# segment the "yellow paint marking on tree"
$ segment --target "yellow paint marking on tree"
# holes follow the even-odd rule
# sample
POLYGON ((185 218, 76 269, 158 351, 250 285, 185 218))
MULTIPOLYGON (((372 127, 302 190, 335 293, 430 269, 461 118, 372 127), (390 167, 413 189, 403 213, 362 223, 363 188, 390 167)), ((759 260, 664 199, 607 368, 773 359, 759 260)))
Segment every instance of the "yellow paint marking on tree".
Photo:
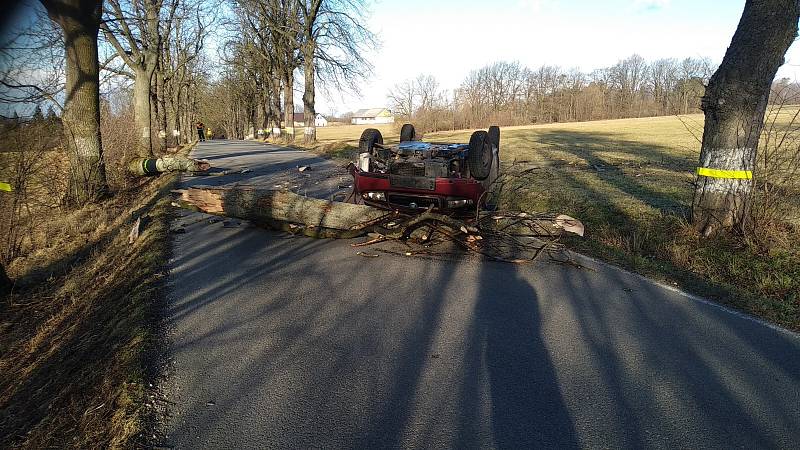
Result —
POLYGON ((11 192, 12 190, 12 188, 10 184, 2 182, 0 182, 0 191, 4 191, 11 192))
POLYGON ((702 167, 697 167, 697 174, 702 176, 714 178, 735 179, 752 179, 752 171, 746 170, 728 170, 714 169, 702 167))

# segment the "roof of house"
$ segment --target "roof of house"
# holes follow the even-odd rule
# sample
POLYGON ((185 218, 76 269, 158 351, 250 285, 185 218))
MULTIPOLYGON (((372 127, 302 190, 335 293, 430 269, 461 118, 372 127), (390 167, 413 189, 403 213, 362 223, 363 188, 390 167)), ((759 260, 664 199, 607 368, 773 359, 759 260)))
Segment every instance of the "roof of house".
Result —
POLYGON ((385 108, 372 108, 370 109, 362 109, 358 110, 353 113, 352 117, 365 118, 372 118, 377 117, 380 115, 387 115, 385 114, 390 112, 385 108))
MULTIPOLYGON (((294 113, 293 118, 294 122, 303 122, 305 119, 304 113, 294 113)), ((319 113, 315 114, 315 118, 321 118, 319 117, 325 118, 319 113)))

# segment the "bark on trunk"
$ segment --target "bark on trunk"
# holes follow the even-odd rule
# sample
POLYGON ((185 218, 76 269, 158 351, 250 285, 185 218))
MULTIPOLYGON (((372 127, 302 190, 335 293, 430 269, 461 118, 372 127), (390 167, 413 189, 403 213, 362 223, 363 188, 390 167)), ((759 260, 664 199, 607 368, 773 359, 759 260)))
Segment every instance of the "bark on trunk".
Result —
POLYGON ((269 100, 270 104, 272 128, 273 138, 281 138, 281 106, 280 97, 281 87, 279 81, 275 81, 273 84, 269 100))
POLYGON ((693 222, 703 235, 707 236, 722 228, 742 228, 746 220, 753 186, 752 173, 755 167, 758 145, 771 84, 778 69, 783 63, 785 53, 797 34, 800 4, 797 0, 748 0, 731 43, 719 68, 710 80, 701 104, 705 117, 704 131, 692 214, 693 222))
POLYGON ((129 171, 137 175, 155 175, 165 172, 200 172, 209 170, 211 166, 208 162, 197 160, 181 155, 166 155, 159 158, 134 158, 128 165, 129 171))
POLYGON ((233 188, 191 188, 181 192, 181 206, 199 210, 206 213, 248 220, 261 225, 303 233, 310 236, 347 238, 363 235, 367 230, 368 226, 393 213, 364 205, 328 201, 300 196, 292 192, 241 187, 233 188))
POLYGON ((94 201, 107 193, 107 184, 101 144, 99 94, 99 67, 97 42, 100 20, 102 16, 102 2, 82 0, 42 0, 50 18, 62 28, 64 35, 66 63, 65 108, 62 120, 65 127, 66 146, 70 162, 68 200, 78 205, 94 201))
POLYGON ((289 68, 287 72, 284 76, 284 107, 285 135, 284 137, 286 142, 293 142, 295 137, 294 122, 293 86, 293 72, 289 68))
POLYGON ((313 41, 306 44, 304 51, 304 81, 305 85, 303 98, 304 108, 304 143, 309 144, 316 142, 315 109, 315 77, 314 54, 314 48, 313 41))
POLYGON ((167 112, 166 107, 167 103, 166 98, 166 88, 163 73, 163 68, 160 66, 156 73, 156 97, 158 133, 158 146, 161 153, 166 149, 170 141, 168 133, 167 118, 167 112))
POLYGON ((137 136, 137 147, 136 152, 138 156, 144 157, 148 157, 152 156, 151 124, 151 102, 150 93, 152 72, 144 68, 135 70, 134 93, 134 118, 137 136))

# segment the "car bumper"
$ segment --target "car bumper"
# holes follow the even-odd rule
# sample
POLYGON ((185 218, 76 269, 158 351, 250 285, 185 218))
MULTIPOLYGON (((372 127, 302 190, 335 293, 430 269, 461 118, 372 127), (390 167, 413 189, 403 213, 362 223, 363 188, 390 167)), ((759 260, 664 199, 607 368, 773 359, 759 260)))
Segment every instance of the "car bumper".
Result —
POLYGON ((367 203, 382 206, 387 206, 403 209, 425 209, 431 206, 437 209, 461 209, 475 206, 480 200, 485 190, 482 184, 476 180, 455 178, 436 178, 414 177, 420 183, 412 183, 416 180, 403 180, 412 182, 399 186, 393 182, 387 174, 360 171, 355 165, 351 165, 350 171, 354 178, 354 186, 357 195, 367 203), (383 199, 369 198, 364 198, 369 193, 383 194, 383 199), (424 185, 426 188, 404 187, 410 184, 424 185))

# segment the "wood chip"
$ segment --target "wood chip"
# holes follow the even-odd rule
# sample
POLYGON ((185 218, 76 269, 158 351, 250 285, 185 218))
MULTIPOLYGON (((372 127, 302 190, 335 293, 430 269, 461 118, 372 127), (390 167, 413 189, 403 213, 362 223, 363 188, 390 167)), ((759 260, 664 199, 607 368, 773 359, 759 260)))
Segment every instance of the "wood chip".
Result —
POLYGON ((355 254, 364 257, 375 258, 381 256, 378 254, 370 253, 362 252, 364 251, 360 251, 355 254))
POLYGON ((140 233, 141 222, 141 218, 139 217, 138 216, 132 227, 129 233, 128 240, 129 244, 133 244, 138 238, 140 233))

